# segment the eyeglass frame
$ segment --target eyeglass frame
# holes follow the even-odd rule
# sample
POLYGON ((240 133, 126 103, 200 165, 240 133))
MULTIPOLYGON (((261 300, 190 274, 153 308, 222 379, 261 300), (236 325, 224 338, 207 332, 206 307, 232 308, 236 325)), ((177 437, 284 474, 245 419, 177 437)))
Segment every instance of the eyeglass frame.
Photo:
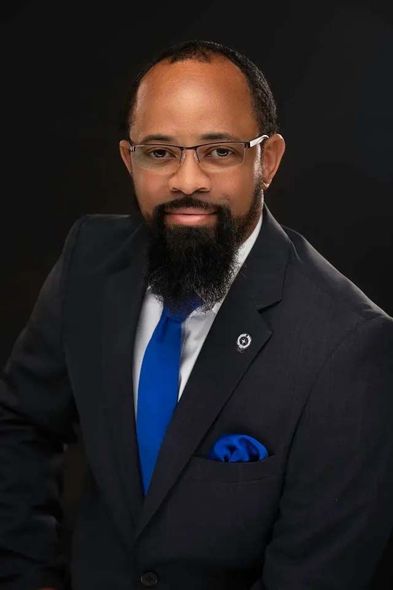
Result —
MULTIPOLYGON (((182 163, 184 158, 184 154, 185 150, 194 150, 197 162, 200 164, 198 156, 197 148, 212 145, 219 145, 227 143, 230 144, 241 144, 244 146, 244 150, 249 149, 258 145, 261 144, 264 139, 267 139, 271 136, 264 134, 248 141, 233 141, 227 140, 211 142, 196 145, 192 146, 183 146, 165 143, 159 144, 160 143, 142 144, 135 144, 131 141, 127 140, 129 144, 129 148, 130 152, 135 152, 137 147, 152 147, 156 146, 177 148, 181 150, 181 156, 179 160, 179 167, 182 163)), ((244 164, 245 150, 243 153, 243 160, 239 165, 244 164)))

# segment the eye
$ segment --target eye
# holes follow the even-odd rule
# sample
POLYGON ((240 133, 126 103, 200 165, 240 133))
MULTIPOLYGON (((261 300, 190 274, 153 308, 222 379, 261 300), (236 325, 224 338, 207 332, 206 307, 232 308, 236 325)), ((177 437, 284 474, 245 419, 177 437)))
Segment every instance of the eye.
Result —
POLYGON ((154 146, 156 147, 144 147, 143 152, 144 156, 150 159, 157 160, 166 160, 173 159, 177 157, 177 155, 175 151, 166 146, 162 147, 154 146))
POLYGON ((207 155, 210 157, 214 158, 218 158, 218 159, 230 157, 233 153, 233 152, 230 148, 222 146, 218 146, 208 151, 207 155))
POLYGON ((173 157, 175 157, 175 155, 168 150, 166 149, 161 148, 159 149, 150 150, 148 153, 149 156, 154 159, 169 159, 173 157))

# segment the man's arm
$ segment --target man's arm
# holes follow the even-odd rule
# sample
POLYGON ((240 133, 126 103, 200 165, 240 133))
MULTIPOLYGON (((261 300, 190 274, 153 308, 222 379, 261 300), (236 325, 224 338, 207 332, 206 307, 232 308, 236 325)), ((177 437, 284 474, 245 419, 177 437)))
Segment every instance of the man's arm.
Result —
POLYGON ((252 590, 361 590, 367 587, 389 538, 393 525, 393 321, 387 317, 379 316, 365 321, 343 339, 324 364, 314 385, 297 428, 289 456, 287 472, 280 507, 271 542, 267 548, 262 579, 252 586, 252 590))
POLYGON ((62 465, 65 443, 73 440, 76 413, 65 362, 62 337, 63 304, 68 269, 80 226, 85 218, 81 218, 73 226, 68 235, 61 255, 45 281, 27 325, 18 337, 0 379, 0 587, 6 590, 32 590, 48 586, 61 588, 63 564, 58 554, 59 544, 58 534, 61 517, 61 495, 62 465))

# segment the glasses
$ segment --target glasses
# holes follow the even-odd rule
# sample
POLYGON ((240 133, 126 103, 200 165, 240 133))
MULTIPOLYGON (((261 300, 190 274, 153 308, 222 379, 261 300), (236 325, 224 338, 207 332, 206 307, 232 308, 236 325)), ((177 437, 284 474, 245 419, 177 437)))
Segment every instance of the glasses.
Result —
POLYGON ((130 144, 130 151, 132 155, 133 162, 142 169, 156 172, 166 174, 175 172, 183 161, 186 150, 194 150, 194 155, 202 170, 206 172, 220 172, 242 164, 245 157, 245 150, 252 148, 260 144, 270 136, 262 135, 249 141, 219 142, 201 144, 189 147, 173 145, 155 144, 130 144))

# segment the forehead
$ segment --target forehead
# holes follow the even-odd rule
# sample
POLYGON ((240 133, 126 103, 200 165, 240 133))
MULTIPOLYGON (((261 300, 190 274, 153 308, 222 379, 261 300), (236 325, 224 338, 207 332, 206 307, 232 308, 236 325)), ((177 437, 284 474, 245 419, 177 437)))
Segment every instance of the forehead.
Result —
POLYGON ((211 62, 202 62, 190 59, 173 63, 163 62, 155 65, 143 78, 138 89, 133 116, 132 137, 138 140, 143 136, 156 133, 180 138, 195 137, 211 132, 225 132, 245 137, 256 133, 258 127, 252 104, 251 94, 245 76, 237 66, 224 57, 214 57, 211 62))

